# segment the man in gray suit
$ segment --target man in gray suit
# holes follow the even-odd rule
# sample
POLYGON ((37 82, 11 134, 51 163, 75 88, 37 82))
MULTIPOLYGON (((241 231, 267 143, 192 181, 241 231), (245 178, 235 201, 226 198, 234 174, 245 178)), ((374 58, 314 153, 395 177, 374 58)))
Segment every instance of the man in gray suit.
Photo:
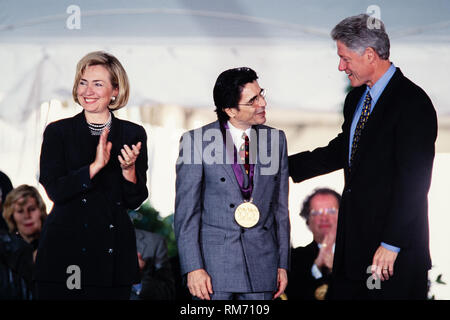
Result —
POLYGON ((286 138, 283 131, 265 126, 265 91, 259 87, 257 74, 250 68, 236 68, 225 71, 218 76, 213 93, 218 121, 185 133, 180 141, 180 152, 176 168, 175 232, 180 258, 181 272, 187 279, 187 285, 194 298, 220 300, 244 299, 265 300, 278 298, 287 286, 287 273, 290 256, 290 226, 288 208, 288 175, 286 138))

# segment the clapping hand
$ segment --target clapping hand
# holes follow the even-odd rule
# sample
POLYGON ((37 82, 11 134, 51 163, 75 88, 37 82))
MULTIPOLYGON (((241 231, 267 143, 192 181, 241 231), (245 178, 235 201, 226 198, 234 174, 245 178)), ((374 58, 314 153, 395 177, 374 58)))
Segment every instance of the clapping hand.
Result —
POLYGON ((135 165, 137 158, 139 155, 142 144, 143 143, 139 142, 135 145, 133 144, 131 148, 126 144, 121 150, 121 155, 118 155, 118 159, 120 163, 122 169, 122 173, 125 179, 133 183, 137 183, 136 173, 135 169, 135 165))
POLYGON ((135 163, 140 152, 141 146, 141 142, 139 142, 135 145, 133 144, 131 148, 127 145, 123 145, 125 146, 121 149, 121 155, 118 156, 121 168, 124 170, 130 170, 134 169, 135 163))
POLYGON ((94 161, 89 168, 90 176, 91 180, 102 168, 106 166, 110 159, 110 155, 112 144, 110 141, 107 141, 107 137, 109 133, 109 128, 105 128, 100 136, 99 142, 97 146, 96 152, 96 156, 94 161))

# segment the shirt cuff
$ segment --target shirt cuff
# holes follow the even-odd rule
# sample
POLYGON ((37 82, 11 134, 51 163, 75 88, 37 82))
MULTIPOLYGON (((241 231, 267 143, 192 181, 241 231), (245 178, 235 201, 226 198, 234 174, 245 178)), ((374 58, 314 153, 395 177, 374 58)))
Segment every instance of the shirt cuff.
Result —
POLYGON ((313 265, 311 269, 312 276, 316 279, 318 279, 322 278, 323 275, 322 274, 320 270, 319 269, 316 264, 313 264, 313 265))
POLYGON ((381 246, 385 247, 384 248, 394 252, 399 253, 401 249, 397 247, 387 244, 383 242, 381 242, 381 246))

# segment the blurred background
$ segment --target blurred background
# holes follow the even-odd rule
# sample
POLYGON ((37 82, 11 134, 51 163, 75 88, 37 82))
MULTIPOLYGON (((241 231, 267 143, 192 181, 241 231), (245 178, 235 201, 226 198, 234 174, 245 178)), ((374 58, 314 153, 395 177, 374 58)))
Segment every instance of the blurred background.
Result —
MULTIPOLYGON (((76 64, 88 52, 102 50, 110 52, 120 60, 127 71, 131 84, 130 101, 126 107, 116 112, 116 116, 141 124, 147 130, 149 159, 148 184, 150 195, 147 204, 166 224, 173 212, 175 192, 175 163, 178 152, 178 141, 184 131, 199 127, 215 120, 212 90, 217 76, 226 69, 243 66, 251 67, 258 73, 260 86, 267 89, 267 124, 286 131, 289 154, 325 145, 341 131, 343 103, 349 84, 344 74, 339 72, 335 44, 329 36, 331 29, 345 17, 365 13, 383 19, 391 41, 391 60, 404 74, 428 93, 438 113, 439 129, 431 189, 429 195, 430 245, 433 262, 430 296, 440 299, 450 299, 450 285, 441 283, 450 280, 450 254, 447 247, 450 243, 450 203, 448 199, 450 188, 450 102, 448 74, 450 70, 450 0, 419 1, 311 0, 231 0, 223 1, 201 0, 97 0, 42 0, 38 1, 0 0, 0 169, 10 177, 14 187, 24 183, 39 187, 42 195, 47 196, 39 183, 39 157, 43 131, 47 123, 79 113, 82 108, 74 103, 71 96, 76 64)), ((301 202, 314 188, 328 186, 341 193, 344 184, 342 171, 338 171, 297 184, 290 183, 290 210, 293 247, 309 244, 313 237, 299 216, 301 202)))

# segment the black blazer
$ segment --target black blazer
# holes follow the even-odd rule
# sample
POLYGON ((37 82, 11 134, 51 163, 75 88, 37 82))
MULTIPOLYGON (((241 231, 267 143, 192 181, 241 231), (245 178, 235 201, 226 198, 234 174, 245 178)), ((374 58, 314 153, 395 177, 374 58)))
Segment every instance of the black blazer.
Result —
POLYGON ((427 195, 430 185, 437 132, 437 122, 436 113, 431 101, 424 91, 404 76, 398 68, 380 97, 362 133, 351 172, 348 167, 349 139, 352 118, 358 102, 366 87, 365 85, 354 89, 347 95, 344 107, 344 122, 342 126, 342 132, 325 147, 289 156, 290 176, 297 182, 343 168, 345 175, 345 184, 340 205, 333 271, 334 275, 341 273, 352 279, 368 279, 367 269, 372 263, 373 256, 380 243, 384 242, 401 248, 394 267, 394 271, 400 269, 405 273, 414 268, 428 270, 431 266, 429 247, 429 236, 427 195))
POLYGON ((40 161, 40 181, 54 205, 43 227, 36 262, 36 280, 49 282, 66 283, 68 277, 67 268, 71 265, 79 265, 81 272, 81 285, 104 286, 129 285, 139 280, 135 233, 134 229, 126 209, 135 209, 148 197, 148 191, 146 185, 147 156, 146 133, 143 127, 130 122, 118 119, 112 115, 112 127, 107 139, 113 143, 109 163, 91 180, 89 176, 89 166, 95 158, 99 136, 91 136, 83 111, 74 117, 57 121, 48 125, 44 133, 40 161), (142 142, 141 151, 136 163, 137 184, 133 184, 123 178, 118 157, 124 144, 130 145, 142 142))
POLYGON ((318 300, 316 297, 316 290, 324 285, 329 285, 331 277, 331 273, 323 270, 321 278, 317 279, 313 277, 311 270, 315 260, 319 253, 319 248, 317 242, 313 241, 305 247, 298 247, 291 250, 291 267, 288 276, 288 285, 286 289, 286 293, 288 300, 318 300))

